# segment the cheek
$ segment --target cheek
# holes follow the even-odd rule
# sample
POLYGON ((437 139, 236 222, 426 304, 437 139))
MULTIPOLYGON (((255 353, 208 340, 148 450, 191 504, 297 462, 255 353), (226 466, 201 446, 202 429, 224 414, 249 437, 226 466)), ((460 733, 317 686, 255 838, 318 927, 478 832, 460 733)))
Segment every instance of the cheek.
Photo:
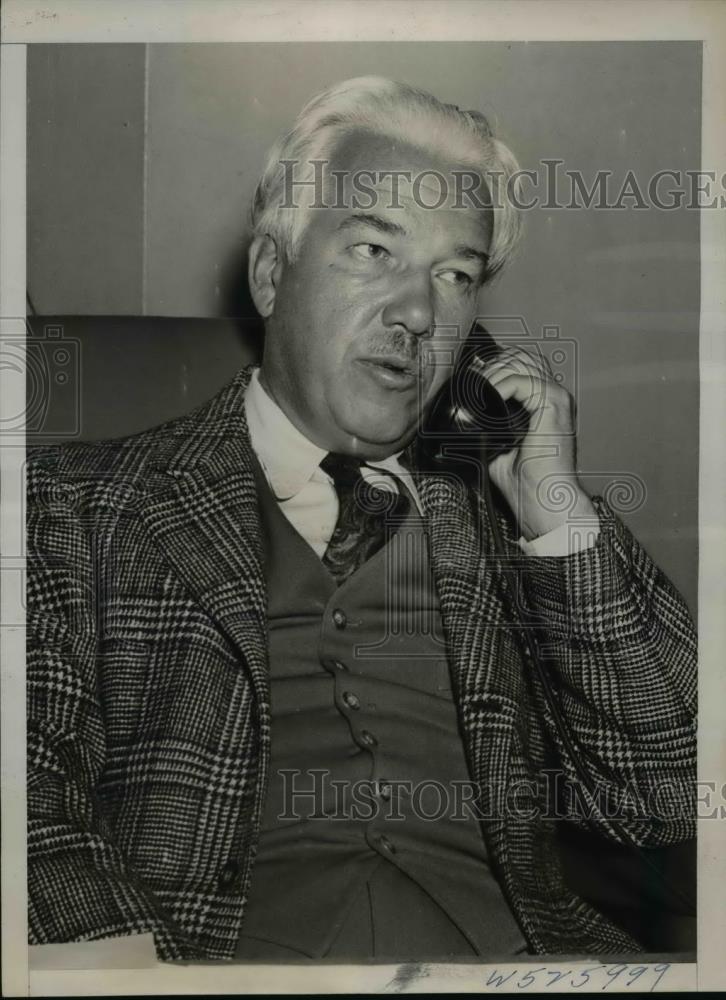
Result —
POLYGON ((375 331, 375 324, 372 318, 375 314, 370 301, 361 301, 361 297, 348 295, 345 288, 340 288, 337 294, 330 296, 316 305, 313 335, 318 351, 323 353, 333 361, 340 363, 348 353, 356 353, 364 339, 371 340, 371 331, 375 331))

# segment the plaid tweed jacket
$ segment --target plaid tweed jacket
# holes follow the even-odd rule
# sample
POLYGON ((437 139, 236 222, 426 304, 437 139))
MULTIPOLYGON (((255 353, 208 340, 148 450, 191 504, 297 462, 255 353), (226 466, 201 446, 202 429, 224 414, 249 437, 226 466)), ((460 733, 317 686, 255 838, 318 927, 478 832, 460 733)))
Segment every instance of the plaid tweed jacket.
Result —
MULTIPOLYGON (((32 943, 72 941, 151 931, 164 959, 226 959, 232 956, 243 918, 269 766, 270 714, 266 645, 266 598, 256 497, 243 401, 250 370, 242 369, 211 401, 188 415, 132 437, 32 449, 27 480, 29 784, 29 915, 32 943)), ((653 819, 634 814, 628 829, 642 844, 669 845, 694 835, 695 819, 681 792, 695 778, 695 635, 682 599, 606 505, 596 501, 603 529, 594 548, 565 558, 526 561, 532 606, 544 621, 539 635, 557 651, 553 668, 560 706, 594 780, 611 797, 642 801, 654 787, 670 786, 674 808, 653 819)), ((465 749, 479 793, 485 839, 504 892, 533 949, 542 953, 609 953, 637 949, 637 943, 565 886, 550 809, 501 809, 508 787, 534 781, 553 763, 575 782, 577 777, 502 604, 490 533, 480 497, 468 504, 462 486, 444 476, 418 476, 465 749)))

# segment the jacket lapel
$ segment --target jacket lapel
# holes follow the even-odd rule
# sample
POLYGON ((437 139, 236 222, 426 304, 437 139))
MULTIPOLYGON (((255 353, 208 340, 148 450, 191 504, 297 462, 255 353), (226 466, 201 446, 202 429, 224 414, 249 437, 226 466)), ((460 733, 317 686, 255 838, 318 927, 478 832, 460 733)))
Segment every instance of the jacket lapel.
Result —
POLYGON ((432 570, 438 595, 452 678, 472 776, 479 783, 485 815, 500 816, 500 803, 495 799, 506 786, 514 734, 522 701, 522 680, 520 668, 513 666, 511 655, 504 664, 505 626, 491 531, 477 494, 469 491, 453 476, 438 472, 434 475, 418 475, 416 481, 423 508, 430 548, 432 570))
POLYGON ((157 546, 193 595, 241 653, 249 669, 259 699, 269 706, 269 685, 267 664, 266 585, 263 564, 261 533, 252 460, 243 402, 251 370, 243 369, 212 400, 180 422, 175 434, 179 439, 160 471, 167 482, 142 509, 142 517, 157 546))
MULTIPOLYGON (((497 603, 495 574, 490 554, 491 541, 487 523, 475 511, 470 493, 455 476, 444 473, 416 476, 416 483, 423 509, 430 549, 431 563, 447 638, 449 657, 455 677, 461 682, 470 674, 466 662, 472 621, 477 619, 482 608, 491 607, 497 603)), ((485 684, 491 673, 491 663, 480 663, 477 672, 479 685, 485 684)))

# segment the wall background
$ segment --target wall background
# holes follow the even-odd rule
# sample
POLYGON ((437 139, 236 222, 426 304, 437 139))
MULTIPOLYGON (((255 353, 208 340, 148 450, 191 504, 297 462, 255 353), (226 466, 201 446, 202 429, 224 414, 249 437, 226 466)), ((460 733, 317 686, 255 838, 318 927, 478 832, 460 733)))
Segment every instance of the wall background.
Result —
MULTIPOLYGON (((248 203, 267 148, 310 96, 334 80, 376 72, 422 86, 448 101, 489 112, 526 169, 556 157, 591 181, 598 169, 613 170, 616 191, 630 169, 644 186, 656 171, 700 168, 701 46, 697 43, 335 43, 148 45, 34 45, 28 50, 28 277, 30 297, 38 314, 213 316, 250 315, 244 268, 248 203)), ((645 210, 529 211, 525 246, 518 260, 482 300, 484 314, 522 317, 535 337, 544 326, 558 326, 576 360, 580 463, 592 492, 619 476, 640 476, 648 492, 645 504, 624 518, 695 608, 697 569, 699 233, 697 212, 645 210)), ((99 405, 125 408, 122 392, 110 404, 101 383, 83 389, 99 405)), ((179 394, 179 413, 187 407, 185 395, 179 394)))

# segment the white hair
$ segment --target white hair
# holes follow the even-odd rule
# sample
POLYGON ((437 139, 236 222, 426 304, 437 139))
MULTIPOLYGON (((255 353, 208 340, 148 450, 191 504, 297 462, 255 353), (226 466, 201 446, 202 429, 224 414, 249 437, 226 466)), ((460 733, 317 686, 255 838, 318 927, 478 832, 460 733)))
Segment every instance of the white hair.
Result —
POLYGON ((486 196, 493 206, 493 230, 487 273, 487 279, 499 271, 511 257, 521 234, 521 219, 509 193, 518 186, 518 164, 512 153, 494 134, 487 119, 482 113, 443 103, 427 92, 383 77, 367 76, 340 82, 320 93, 305 105, 290 131, 281 136, 271 148, 253 199, 252 210, 253 235, 270 234, 281 247, 288 260, 294 261, 309 217, 309 211, 284 208, 286 192, 284 162, 295 163, 295 184, 302 188, 303 201, 310 188, 302 185, 312 180, 315 168, 313 161, 329 160, 343 137, 361 130, 392 138, 441 155, 450 161, 470 165, 484 179, 486 196))

